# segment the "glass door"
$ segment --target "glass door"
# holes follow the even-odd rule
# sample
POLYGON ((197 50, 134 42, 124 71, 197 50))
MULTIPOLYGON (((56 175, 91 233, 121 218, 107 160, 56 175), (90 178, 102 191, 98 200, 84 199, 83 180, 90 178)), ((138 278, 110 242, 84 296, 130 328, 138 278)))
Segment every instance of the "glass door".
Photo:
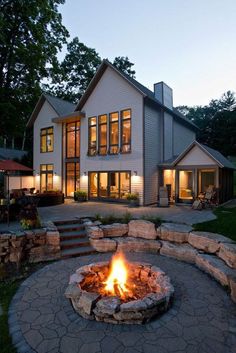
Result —
POLYGON ((79 189, 79 163, 75 162, 70 162, 66 163, 66 196, 69 197, 73 197, 74 195, 74 191, 76 191, 76 189, 79 189))
POLYGON ((193 171, 191 170, 180 170, 179 173, 179 201, 182 202, 191 202, 193 199, 193 171))
POLYGON ((103 198, 107 198, 108 196, 108 173, 104 172, 100 172, 102 173, 99 173, 99 197, 103 198))

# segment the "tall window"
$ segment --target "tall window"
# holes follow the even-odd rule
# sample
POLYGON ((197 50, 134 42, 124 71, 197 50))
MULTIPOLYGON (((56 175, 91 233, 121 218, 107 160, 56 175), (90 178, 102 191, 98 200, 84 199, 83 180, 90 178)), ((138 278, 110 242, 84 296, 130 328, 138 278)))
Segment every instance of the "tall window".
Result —
POLYGON ((77 189, 79 189, 79 176, 80 166, 78 162, 69 162, 67 163, 66 164, 66 195, 69 196, 73 196, 74 192, 77 189))
POLYGON ((40 167, 40 188, 41 192, 47 191, 53 189, 53 164, 41 164, 40 167))
POLYGON ((98 118, 98 137, 99 147, 98 149, 99 155, 103 155, 107 154, 107 116, 105 113, 104 115, 100 115, 98 118))
POLYGON ((66 158, 75 158, 80 156, 80 122, 73 122, 71 123, 67 123, 66 126, 66 158))
POLYGON ((54 136, 53 131, 53 127, 47 127, 49 128, 45 128, 41 129, 40 134, 40 149, 41 153, 49 152, 53 152, 54 136))
POLYGON ((123 153, 127 153, 131 151, 131 111, 132 110, 129 109, 121 111, 121 152, 123 153))
POLYGON ((88 149, 88 155, 92 156, 96 155, 97 149, 97 118, 95 117, 90 117, 88 121, 89 127, 88 125, 89 130, 89 134, 88 149))
POLYGON ((119 152, 119 113, 117 112, 113 113, 110 113, 109 118, 109 125, 110 129, 109 134, 109 153, 112 154, 118 154, 119 152))

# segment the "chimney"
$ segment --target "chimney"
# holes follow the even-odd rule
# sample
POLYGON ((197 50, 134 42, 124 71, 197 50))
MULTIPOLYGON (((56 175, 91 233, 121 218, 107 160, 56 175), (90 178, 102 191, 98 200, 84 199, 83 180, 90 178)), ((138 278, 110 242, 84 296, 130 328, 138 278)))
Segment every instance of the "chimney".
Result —
POLYGON ((172 88, 170 88, 167 84, 162 81, 161 82, 155 83, 154 86, 154 94, 156 99, 162 104, 168 108, 172 110, 173 108, 173 93, 172 88))

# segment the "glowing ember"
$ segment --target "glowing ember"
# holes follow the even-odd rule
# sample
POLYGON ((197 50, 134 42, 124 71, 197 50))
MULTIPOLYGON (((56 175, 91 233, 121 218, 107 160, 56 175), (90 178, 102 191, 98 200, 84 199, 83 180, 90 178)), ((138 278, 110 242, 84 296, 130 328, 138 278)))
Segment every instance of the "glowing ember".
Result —
POLYGON ((123 254, 122 253, 118 253, 113 256, 111 264, 111 270, 106 281, 104 282, 105 288, 106 291, 111 295, 117 295, 121 297, 121 298, 125 298, 125 296, 129 294, 129 289, 128 291, 127 284, 128 272, 126 264, 126 260, 123 254))

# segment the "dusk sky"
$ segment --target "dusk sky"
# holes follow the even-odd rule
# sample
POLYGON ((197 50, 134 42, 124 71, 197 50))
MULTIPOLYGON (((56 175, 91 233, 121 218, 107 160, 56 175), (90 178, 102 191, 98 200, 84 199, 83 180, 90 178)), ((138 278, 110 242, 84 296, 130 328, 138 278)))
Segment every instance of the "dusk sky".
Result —
POLYGON ((152 90, 154 82, 163 81, 174 89, 174 106, 185 104, 190 105, 207 104, 211 98, 218 98, 227 90, 236 91, 236 0, 121 0, 117 1, 111 0, 66 0, 66 4, 60 7, 64 24, 70 33, 71 39, 76 36, 89 47, 95 48, 102 58, 107 58, 111 61, 117 56, 127 56, 135 65, 136 79, 152 90))

